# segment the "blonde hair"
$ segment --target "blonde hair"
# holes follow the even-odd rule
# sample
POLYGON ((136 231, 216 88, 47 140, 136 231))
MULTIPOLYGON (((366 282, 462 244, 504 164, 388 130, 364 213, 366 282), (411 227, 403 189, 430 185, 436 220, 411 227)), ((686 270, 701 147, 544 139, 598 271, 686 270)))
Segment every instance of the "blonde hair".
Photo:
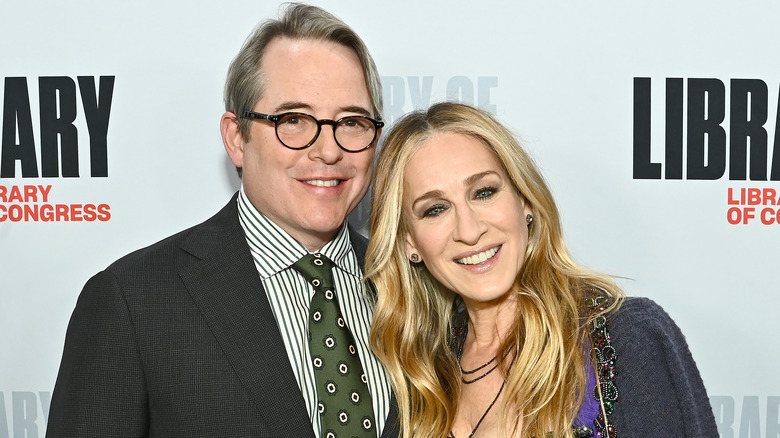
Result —
POLYGON ((485 143, 498 158, 512 183, 530 206, 534 215, 523 265, 511 293, 516 294, 518 304, 513 327, 499 349, 498 357, 514 357, 513 364, 500 367, 506 381, 500 419, 512 434, 541 437, 551 432, 556 436, 570 437, 572 423, 585 394, 585 323, 592 318, 584 300, 594 292, 611 297, 610 311, 622 301, 623 293, 609 277, 583 269, 572 260, 566 248, 558 211, 550 191, 533 161, 512 133, 487 113, 467 105, 449 102, 436 104, 427 110, 410 113, 397 122, 388 136, 378 159, 372 195, 373 202, 370 220, 370 239, 366 259, 366 277, 377 287, 378 299, 371 331, 371 344, 387 370, 398 400, 401 431, 404 437, 443 437, 450 433, 459 399, 461 376, 457 361, 449 346, 455 294, 441 285, 422 264, 410 264, 406 251, 406 228, 402 212, 404 173, 406 165, 417 150, 434 134, 445 132, 471 136, 485 143))

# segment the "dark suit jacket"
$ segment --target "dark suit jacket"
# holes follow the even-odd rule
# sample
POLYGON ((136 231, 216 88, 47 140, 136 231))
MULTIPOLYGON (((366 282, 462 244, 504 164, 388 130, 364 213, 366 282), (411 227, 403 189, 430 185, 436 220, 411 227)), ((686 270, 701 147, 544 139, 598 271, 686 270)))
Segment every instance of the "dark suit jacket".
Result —
MULTIPOLYGON (((314 437, 307 410, 287 356, 284 345, 240 225, 235 196, 220 212, 205 222, 120 259, 90 279, 82 291, 68 327, 63 357, 50 408, 47 437, 69 436, 182 437, 314 437)), ((394 402, 382 437, 397 437, 397 408, 394 402)), ((352 231, 351 240, 361 262, 365 254, 366 240, 352 231)))

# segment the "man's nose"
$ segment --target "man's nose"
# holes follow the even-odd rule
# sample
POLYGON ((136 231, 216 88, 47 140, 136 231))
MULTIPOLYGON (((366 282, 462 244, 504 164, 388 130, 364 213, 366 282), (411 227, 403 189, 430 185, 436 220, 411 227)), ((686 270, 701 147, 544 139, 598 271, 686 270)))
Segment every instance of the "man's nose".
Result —
POLYGON ((328 164, 333 164, 341 160, 344 152, 339 146, 335 139, 335 124, 325 123, 320 127, 319 135, 316 140, 308 149, 309 158, 313 160, 318 160, 328 164))

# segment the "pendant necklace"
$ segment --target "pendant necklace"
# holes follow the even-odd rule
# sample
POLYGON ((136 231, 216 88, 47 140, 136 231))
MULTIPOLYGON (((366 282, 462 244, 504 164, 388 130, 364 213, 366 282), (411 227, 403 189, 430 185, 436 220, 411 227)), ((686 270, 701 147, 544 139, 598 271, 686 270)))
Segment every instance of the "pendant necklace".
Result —
MULTIPOLYGON (((472 438, 481 424, 485 418, 497 401, 501 394, 504 388, 506 382, 503 382, 498 392, 493 400, 483 414, 477 423, 472 431, 467 438, 472 438)), ((451 431, 448 438, 456 438, 451 431)))
MULTIPOLYGON (((462 374, 461 379, 464 384, 471 384, 482 379, 491 373, 497 368, 498 364, 496 360, 498 356, 495 356, 487 362, 473 370, 465 371, 461 365, 461 361, 464 350, 464 345, 468 330, 467 324, 461 333, 460 340, 455 348, 457 355, 457 361, 462 374), (466 380, 465 375, 470 375, 478 372, 491 365, 492 363, 493 365, 490 369, 478 377, 470 380, 466 380)), ((505 386, 506 382, 504 381, 496 395, 483 414, 467 438, 472 438, 484 420, 499 398, 505 386)), ((447 438, 456 438, 451 430, 447 438)))
MULTIPOLYGON (((487 362, 477 368, 468 371, 464 370, 460 363, 462 358, 463 351, 462 344, 458 352, 458 357, 457 357, 460 370, 462 374, 461 379, 464 384, 471 384, 485 377, 491 373, 497 368, 498 364, 495 356, 487 362), (490 369, 480 376, 471 380, 466 380, 463 375, 470 375, 478 372, 492 364, 494 365, 490 369)), ((482 415, 472 431, 467 438, 472 438, 481 424, 497 401, 503 390, 506 382, 504 381, 495 397, 482 415)), ((451 431, 448 438, 456 438, 451 431)))

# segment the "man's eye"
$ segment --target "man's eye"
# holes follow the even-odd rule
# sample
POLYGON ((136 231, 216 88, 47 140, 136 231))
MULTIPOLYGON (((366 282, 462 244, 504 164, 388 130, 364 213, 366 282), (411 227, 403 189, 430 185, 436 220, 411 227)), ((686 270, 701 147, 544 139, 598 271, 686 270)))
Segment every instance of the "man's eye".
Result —
POLYGON ((373 125, 367 120, 359 117, 354 117, 350 118, 347 118, 341 121, 339 126, 343 129, 356 132, 363 132, 368 130, 373 129, 373 125))

